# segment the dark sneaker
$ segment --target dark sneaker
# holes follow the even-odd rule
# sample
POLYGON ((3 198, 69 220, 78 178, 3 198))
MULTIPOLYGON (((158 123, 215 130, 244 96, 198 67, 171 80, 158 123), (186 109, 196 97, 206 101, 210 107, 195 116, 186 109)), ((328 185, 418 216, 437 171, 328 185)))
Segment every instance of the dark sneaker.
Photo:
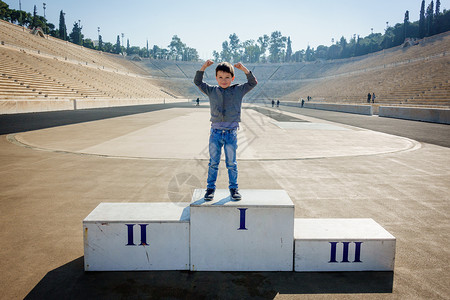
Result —
POLYGON ((204 196, 204 200, 207 201, 211 201, 214 197, 215 189, 207 189, 205 194, 204 196))
POLYGON ((230 189, 230 193, 232 200, 237 201, 241 200, 241 196, 239 192, 238 193, 238 189, 230 189))

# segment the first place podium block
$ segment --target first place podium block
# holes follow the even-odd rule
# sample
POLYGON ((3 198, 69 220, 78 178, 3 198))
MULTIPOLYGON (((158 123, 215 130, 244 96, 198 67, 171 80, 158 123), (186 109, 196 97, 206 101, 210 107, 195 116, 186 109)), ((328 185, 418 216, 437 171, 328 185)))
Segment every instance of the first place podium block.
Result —
POLYGON ((191 270, 196 271, 293 271, 293 263, 294 205, 288 194, 283 190, 240 190, 242 201, 232 201, 228 190, 216 190, 214 201, 206 202, 203 198, 204 190, 196 189, 193 195, 193 200, 190 206, 191 234, 191 270))
POLYGON ((189 202, 184 207, 171 203, 100 203, 83 221, 85 271, 120 271, 147 270, 189 270, 189 202))

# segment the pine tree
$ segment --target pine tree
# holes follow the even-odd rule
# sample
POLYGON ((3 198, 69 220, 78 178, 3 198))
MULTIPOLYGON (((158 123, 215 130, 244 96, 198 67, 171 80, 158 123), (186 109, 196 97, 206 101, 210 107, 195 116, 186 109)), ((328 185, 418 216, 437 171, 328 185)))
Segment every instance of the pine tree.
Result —
POLYGON ((434 26, 433 28, 434 20, 434 3, 432 0, 431 2, 427 8, 426 13, 426 36, 430 36, 434 34, 434 26))
POLYGON ((60 13, 59 28, 59 35, 60 39, 65 40, 67 40, 67 29, 65 23, 65 19, 63 11, 61 9, 60 13))
POLYGON ((422 0, 421 8, 420 12, 419 25, 419 38, 423 38, 424 37, 426 33, 425 16, 425 0, 422 0))
POLYGON ((121 36, 117 35, 117 40, 115 48, 115 52, 116 54, 120 54, 122 52, 121 49, 120 37, 121 36))
POLYGON ((99 37, 98 50, 103 51, 103 44, 102 37, 100 34, 99 37))
POLYGON ((435 33, 441 33, 440 16, 441 18, 440 7, 440 0, 437 0, 436 3, 435 14, 434 18, 435 22, 434 26, 435 28, 435 33))
POLYGON ((71 42, 78 45, 82 45, 83 43, 83 36, 81 32, 82 28, 82 26, 80 26, 78 22, 74 22, 74 25, 72 31, 69 36, 71 42))
POLYGON ((409 23, 409 12, 408 9, 405 13, 404 22, 404 39, 408 38, 407 37, 407 30, 409 23))
POLYGON ((285 59, 286 62, 290 62, 292 58, 292 48, 291 43, 292 45, 290 37, 288 37, 287 42, 286 58, 285 59))
POLYGON ((33 17, 31 26, 33 27, 31 28, 36 28, 38 26, 38 22, 37 9, 36 5, 34 5, 33 17))

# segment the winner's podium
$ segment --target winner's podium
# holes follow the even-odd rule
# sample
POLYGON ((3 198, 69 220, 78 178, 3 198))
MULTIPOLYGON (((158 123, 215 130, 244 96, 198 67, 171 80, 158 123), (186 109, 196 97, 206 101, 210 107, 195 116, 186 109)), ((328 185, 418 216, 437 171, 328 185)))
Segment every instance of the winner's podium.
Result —
POLYGON ((203 199, 204 190, 196 189, 193 195, 193 201, 190 206, 191 224, 191 270, 200 271, 293 271, 293 241, 294 219, 294 205, 287 193, 283 190, 240 190, 242 201, 231 201, 229 190, 216 190, 214 200, 207 202, 203 199))
POLYGON ((206 271, 294 271, 302 272, 333 271, 394 271, 396 238, 372 219, 314 219, 294 218, 294 205, 288 194, 283 190, 240 190, 242 201, 232 201, 228 190, 222 189, 216 190, 214 201, 204 201, 204 189, 195 189, 191 203, 100 203, 83 221, 85 271, 177 270, 206 271))

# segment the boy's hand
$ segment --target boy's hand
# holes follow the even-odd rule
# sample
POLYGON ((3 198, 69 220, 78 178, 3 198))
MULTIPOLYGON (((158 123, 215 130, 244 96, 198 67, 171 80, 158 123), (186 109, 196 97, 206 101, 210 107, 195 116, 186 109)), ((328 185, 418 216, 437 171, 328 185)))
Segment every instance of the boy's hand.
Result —
POLYGON ((207 67, 211 66, 214 62, 211 60, 207 60, 203 65, 200 70, 201 71, 205 71, 207 67))
POLYGON ((235 63, 234 67, 242 71, 246 74, 250 73, 249 72, 249 70, 240 62, 236 64, 235 63))

